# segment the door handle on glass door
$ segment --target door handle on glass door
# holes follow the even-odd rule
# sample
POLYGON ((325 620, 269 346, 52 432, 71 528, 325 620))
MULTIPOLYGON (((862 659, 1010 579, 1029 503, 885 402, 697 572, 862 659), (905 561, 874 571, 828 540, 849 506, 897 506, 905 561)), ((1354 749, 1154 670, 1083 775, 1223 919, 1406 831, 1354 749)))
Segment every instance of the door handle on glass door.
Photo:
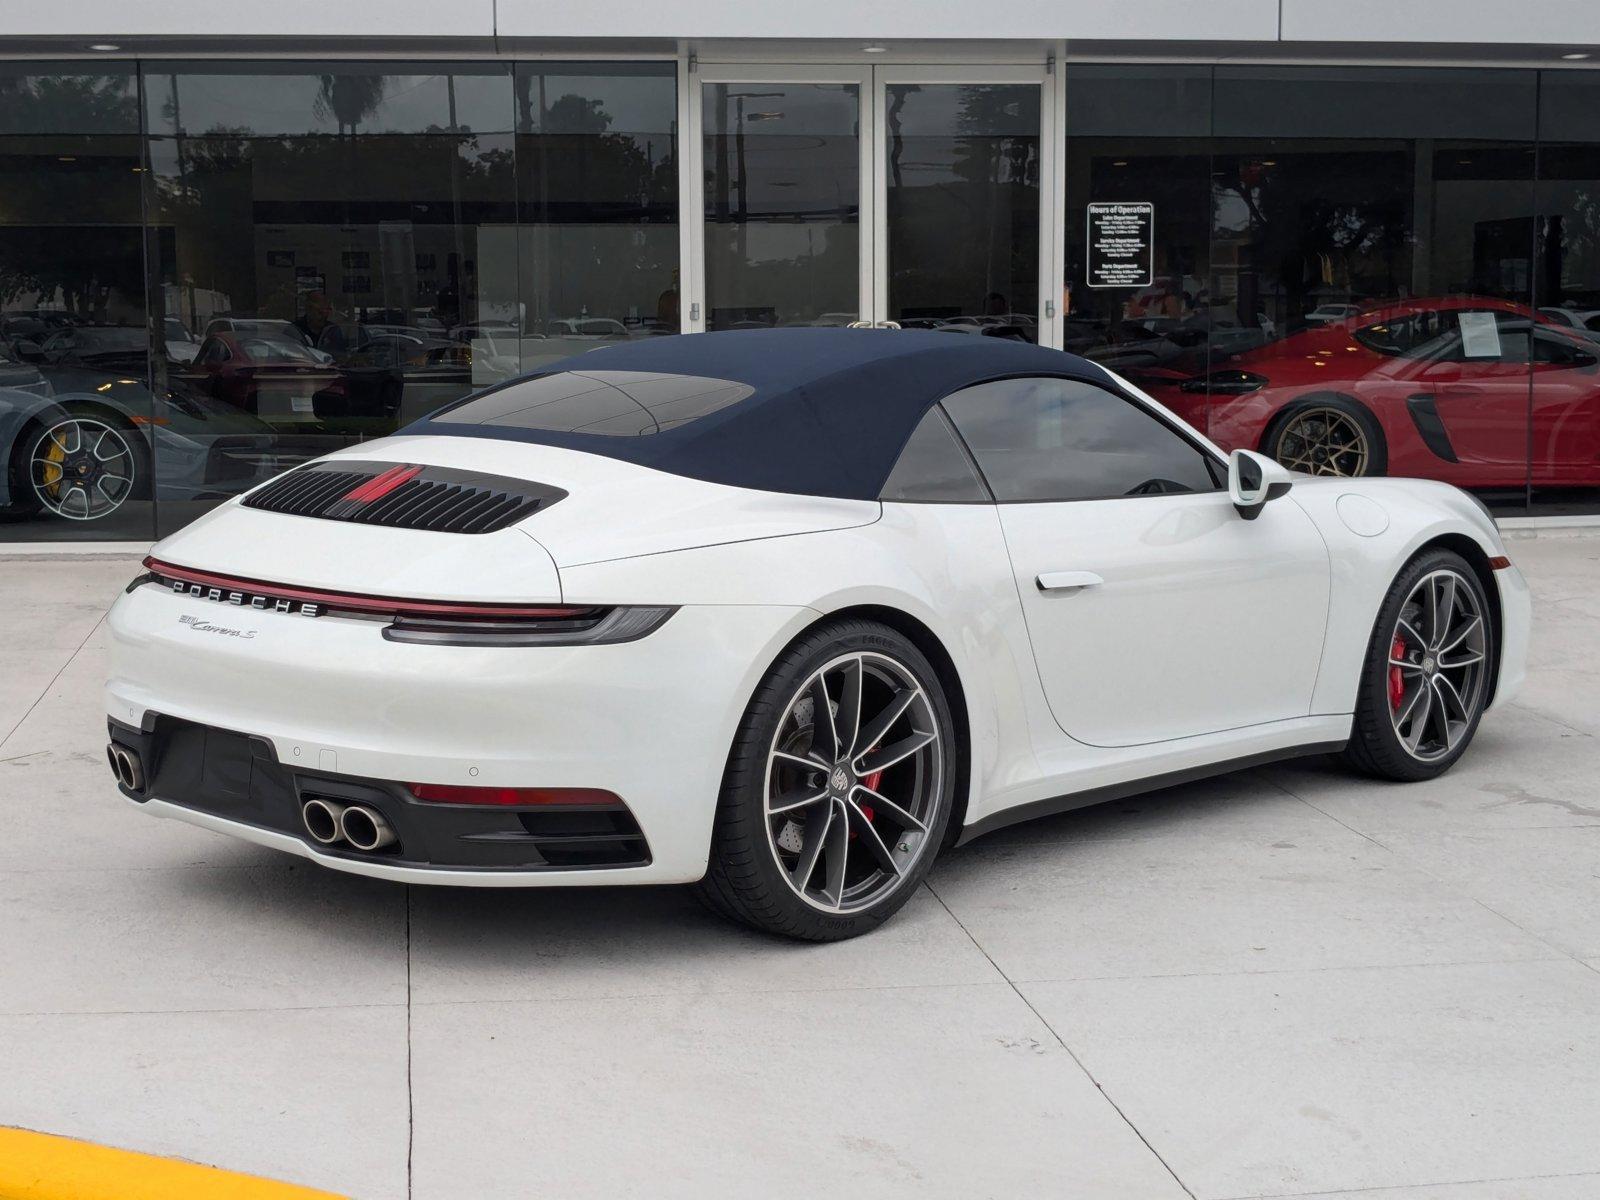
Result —
POLYGON ((1059 591, 1074 591, 1099 585, 1104 582, 1100 575, 1085 571, 1044 572, 1037 576, 1036 583, 1041 592, 1059 591))

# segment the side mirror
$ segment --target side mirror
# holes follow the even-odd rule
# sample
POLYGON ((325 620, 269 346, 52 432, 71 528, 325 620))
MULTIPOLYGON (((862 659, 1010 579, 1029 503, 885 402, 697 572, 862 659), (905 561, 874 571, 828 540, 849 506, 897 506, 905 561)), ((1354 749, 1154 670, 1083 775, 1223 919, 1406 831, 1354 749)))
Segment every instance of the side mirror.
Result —
POLYGON ((1286 494, 1292 486, 1293 476, 1287 469, 1268 457, 1248 450, 1236 449, 1230 454, 1228 472, 1228 490, 1230 499, 1241 517, 1247 520, 1256 519, 1265 504, 1286 494))

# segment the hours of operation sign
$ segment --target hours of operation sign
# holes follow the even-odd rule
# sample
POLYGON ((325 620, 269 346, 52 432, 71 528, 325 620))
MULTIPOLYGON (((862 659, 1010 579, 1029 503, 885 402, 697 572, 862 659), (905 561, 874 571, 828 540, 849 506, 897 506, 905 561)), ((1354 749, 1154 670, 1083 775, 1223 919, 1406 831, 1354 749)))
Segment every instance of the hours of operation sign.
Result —
POLYGON ((1087 285, 1092 288, 1141 288, 1153 285, 1153 243, 1154 205, 1148 202, 1094 202, 1087 205, 1087 285))

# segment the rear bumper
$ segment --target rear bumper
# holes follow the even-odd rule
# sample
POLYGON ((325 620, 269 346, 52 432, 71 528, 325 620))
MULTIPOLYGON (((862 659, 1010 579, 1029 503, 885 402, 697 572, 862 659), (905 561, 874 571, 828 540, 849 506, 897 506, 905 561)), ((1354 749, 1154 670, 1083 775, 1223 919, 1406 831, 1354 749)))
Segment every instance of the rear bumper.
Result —
MULTIPOLYGON (((141 585, 119 599, 110 616, 112 667, 105 698, 114 738, 138 744, 169 724, 203 726, 255 748, 242 753, 259 783, 225 796, 228 773, 152 763, 146 809, 300 855, 336 869, 411 882, 472 883, 490 886, 688 882, 703 876, 723 769, 738 721, 761 674, 782 645, 815 614, 800 607, 686 606, 645 639, 620 645, 504 648, 414 645, 384 640, 381 622, 332 616, 318 618, 234 608, 141 585), (461 825, 483 809, 416 803, 402 783, 602 789, 622 798, 648 850, 638 865, 568 866, 549 864, 532 840, 515 837, 515 813, 490 813, 490 827, 461 825), (298 827, 299 799, 307 789, 360 788, 400 831, 404 857, 324 849, 298 827)), ((165 752, 194 759, 193 742, 178 741, 165 752)))

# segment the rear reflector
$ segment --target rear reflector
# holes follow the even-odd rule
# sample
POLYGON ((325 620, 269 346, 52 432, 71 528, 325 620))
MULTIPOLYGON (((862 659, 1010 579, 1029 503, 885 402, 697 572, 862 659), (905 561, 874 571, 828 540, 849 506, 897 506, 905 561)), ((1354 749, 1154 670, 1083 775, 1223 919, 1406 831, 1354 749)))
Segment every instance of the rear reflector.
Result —
POLYGON ((534 788, 440 785, 414 783, 406 785, 418 800, 435 803, 488 806, 544 806, 559 805, 582 806, 621 806, 623 801, 615 794, 601 789, 579 788, 534 788))
POLYGON ((1512 565, 1510 559, 1505 556, 1494 556, 1489 559, 1489 564, 1492 570, 1503 570, 1508 568, 1512 565))

